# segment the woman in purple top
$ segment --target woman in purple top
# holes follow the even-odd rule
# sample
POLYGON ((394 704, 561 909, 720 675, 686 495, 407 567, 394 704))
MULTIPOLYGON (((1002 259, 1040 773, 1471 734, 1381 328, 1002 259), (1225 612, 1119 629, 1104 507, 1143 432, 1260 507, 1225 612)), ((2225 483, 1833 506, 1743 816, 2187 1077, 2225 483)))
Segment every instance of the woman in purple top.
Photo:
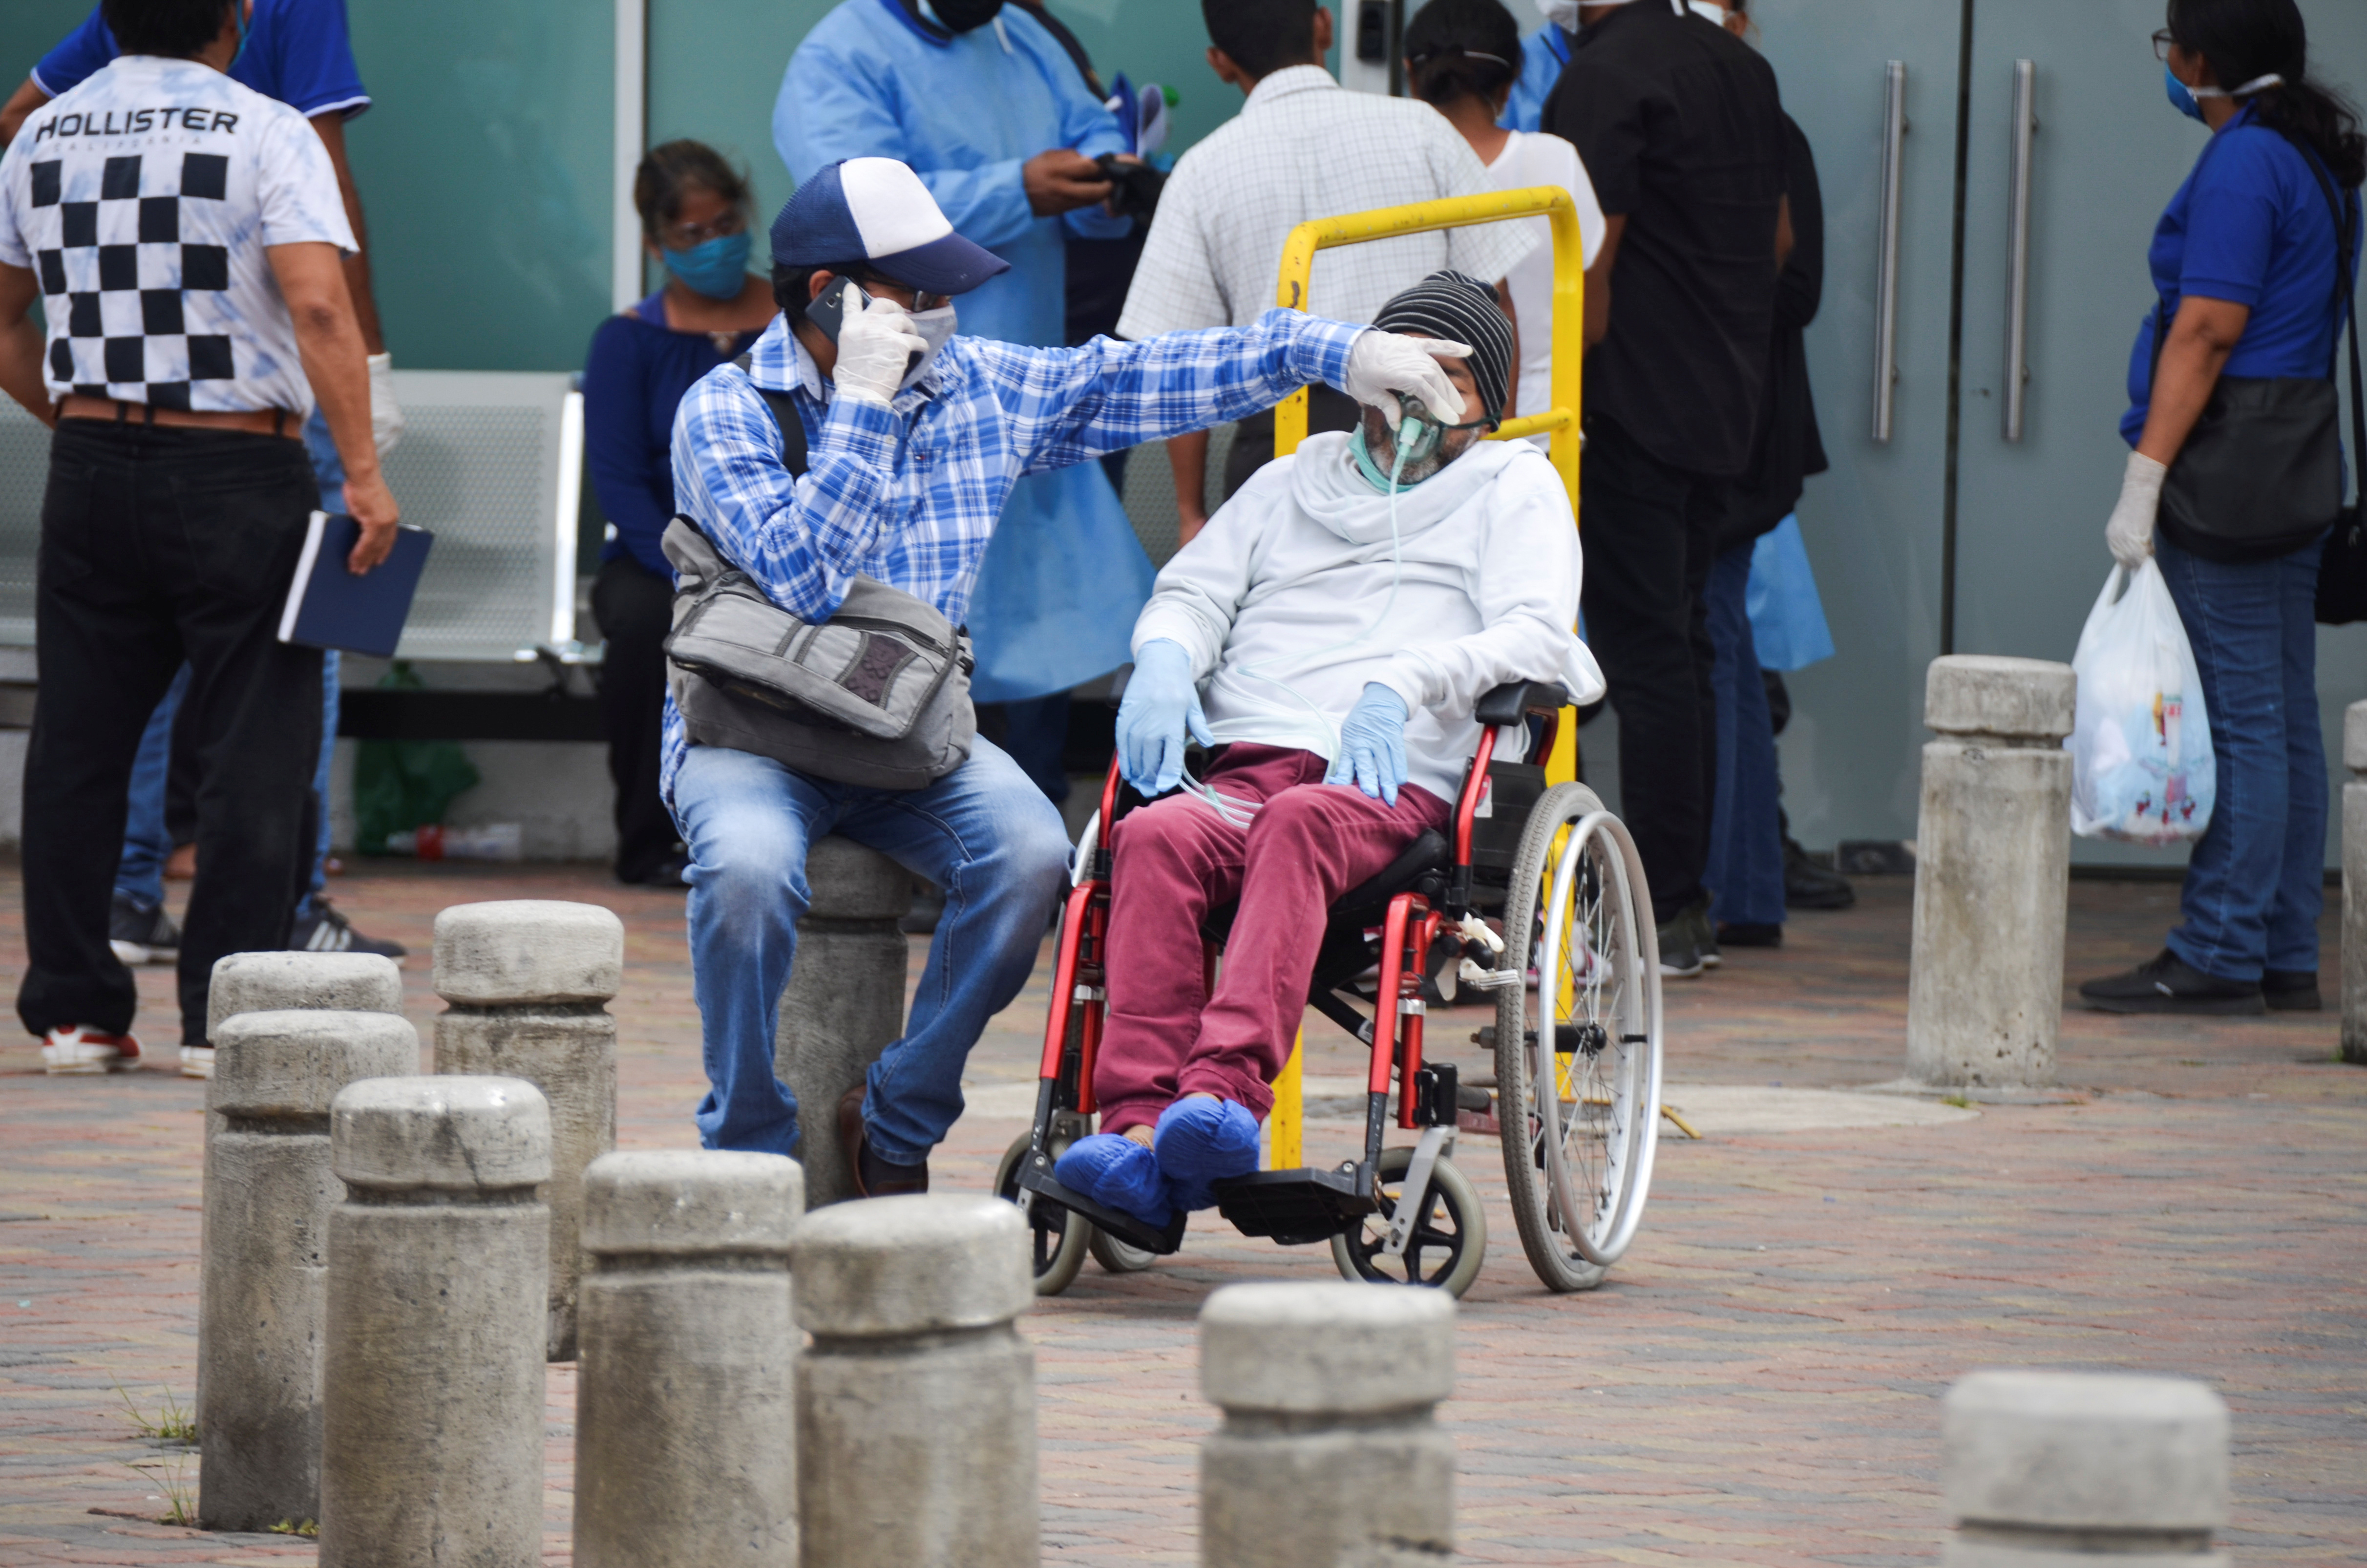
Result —
POLYGON ((634 193, 647 249, 667 270, 665 287, 600 325, 592 340, 583 377, 587 468, 610 529, 591 603, 607 647, 600 690, 616 793, 617 876, 624 882, 679 887, 685 858, 675 828, 660 798, 658 786, 665 673, 662 643, 670 628, 674 577, 661 550, 661 536, 675 511, 668 444, 677 405, 688 388, 715 367, 745 352, 776 311, 766 278, 750 271, 750 189, 747 176, 702 142, 683 139, 652 149, 637 170, 634 193))

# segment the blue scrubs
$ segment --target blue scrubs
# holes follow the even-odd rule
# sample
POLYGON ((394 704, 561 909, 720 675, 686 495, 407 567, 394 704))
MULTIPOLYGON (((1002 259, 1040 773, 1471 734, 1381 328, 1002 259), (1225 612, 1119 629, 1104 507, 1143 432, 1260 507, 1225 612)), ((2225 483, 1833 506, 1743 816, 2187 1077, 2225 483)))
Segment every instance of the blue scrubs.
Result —
MULTIPOLYGON (((928 35, 894 0, 842 0, 793 52, 773 118, 776 148, 797 179, 841 158, 893 156, 915 169, 957 232, 1008 261, 1012 268, 956 301, 962 333, 1044 347, 1065 342, 1065 237, 1123 238, 1131 225, 1092 208, 1055 218, 1035 216, 1023 188, 1021 165, 1051 147, 1071 147, 1089 157, 1126 149, 1116 119, 1091 97, 1064 49, 1020 6, 1004 6, 995 22, 945 40, 928 35)), ((1024 479, 1012 490, 981 566, 968 619, 979 664, 971 688, 980 702, 1013 702, 1066 690, 1127 662, 1133 620, 1148 597, 1154 573, 1100 463, 1087 463, 1024 479)))
POLYGON ((1549 23, 1523 40, 1521 69, 1499 123, 1501 127, 1531 133, 1540 131, 1543 109, 1569 60, 1569 38, 1559 28, 1549 23))

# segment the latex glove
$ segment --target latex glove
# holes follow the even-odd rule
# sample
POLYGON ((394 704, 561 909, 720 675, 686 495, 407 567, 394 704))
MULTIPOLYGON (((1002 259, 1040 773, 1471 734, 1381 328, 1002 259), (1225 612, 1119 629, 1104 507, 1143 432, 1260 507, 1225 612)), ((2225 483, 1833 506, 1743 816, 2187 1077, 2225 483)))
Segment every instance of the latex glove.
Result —
POLYGON ((2134 450, 2129 455, 2121 495, 2111 516, 2106 531, 2106 541, 2111 554, 2121 566, 2135 572, 2152 553, 2158 503, 2168 470, 2164 465, 2134 450))
POLYGON ((1171 639, 1150 641, 1137 653, 1134 670, 1125 688, 1115 729, 1123 778, 1147 797, 1172 790, 1183 776, 1186 733, 1205 745, 1213 744, 1197 691, 1192 660, 1186 649, 1171 639))
POLYGON ((838 339, 833 381, 839 394, 885 406, 900 389, 912 356, 926 352, 927 345, 902 307, 885 296, 871 298, 862 311, 844 317, 838 339))
POLYGON ((1401 417, 1396 393, 1402 393, 1424 405, 1442 425, 1459 425, 1465 421, 1464 400, 1438 362, 1438 357, 1468 358, 1473 351, 1467 345, 1444 340, 1410 337, 1368 328, 1353 339, 1342 389, 1357 403, 1377 408, 1393 432, 1401 417))
POLYGON ((373 443, 381 459, 397 444, 404 426, 404 417, 395 395, 391 374, 391 353, 382 352, 366 357, 373 443))
POLYGON ((1370 798, 1381 799, 1393 808, 1407 775, 1403 739, 1408 710, 1395 690, 1377 683, 1369 683, 1341 728, 1341 749, 1325 776, 1326 784, 1353 784, 1370 798))

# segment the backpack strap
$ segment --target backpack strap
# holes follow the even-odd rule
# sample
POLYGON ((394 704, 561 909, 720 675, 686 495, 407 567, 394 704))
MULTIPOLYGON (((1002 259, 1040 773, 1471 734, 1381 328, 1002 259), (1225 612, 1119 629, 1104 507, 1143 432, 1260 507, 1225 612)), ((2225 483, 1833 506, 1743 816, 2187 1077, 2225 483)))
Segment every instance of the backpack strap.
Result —
MULTIPOLYGON (((787 392, 769 390, 753 383, 752 374, 752 387, 764 401, 772 415, 781 437, 781 457, 785 467, 793 477, 802 477, 808 469, 808 446, 803 424, 791 396, 787 392)), ((751 373, 752 351, 737 356, 731 362, 744 373, 751 373)))

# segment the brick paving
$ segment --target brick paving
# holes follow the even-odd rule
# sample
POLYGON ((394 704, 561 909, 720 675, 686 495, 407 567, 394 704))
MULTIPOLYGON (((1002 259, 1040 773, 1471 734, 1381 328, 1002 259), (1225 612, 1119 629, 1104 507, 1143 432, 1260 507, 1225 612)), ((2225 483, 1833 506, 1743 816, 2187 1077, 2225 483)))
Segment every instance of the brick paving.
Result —
MULTIPOLYGON (((1644 1232, 1603 1290, 1573 1298, 1543 1293, 1518 1249, 1491 1142, 1466 1141, 1461 1162, 1489 1200, 1490 1260, 1462 1310, 1458 1396, 1444 1411, 1461 1454, 1459 1550, 1473 1563, 1932 1563, 1941 1549, 1938 1395, 1964 1370, 1994 1364, 2139 1369, 2205 1378, 2235 1410, 2235 1558, 2244 1563, 2367 1562, 2367 1072, 2335 1063, 2332 1013, 2214 1022, 2114 1019, 2073 1011, 2065 1021, 2063 1104, 1995 1107, 1955 1125, 1666 1140, 1644 1232)), ((158 1070, 103 1080, 44 1079, 28 1041, 0 1053, 0 1563, 274 1563, 311 1561, 311 1544, 292 1537, 214 1535, 160 1524, 174 1480, 194 1491, 195 1454, 139 1437, 129 1411, 191 1401, 201 1086, 158 1070)), ((1087 1272, 1024 1323, 1038 1352, 1046 1561, 1108 1564, 1195 1560, 1196 1445, 1214 1419, 1195 1390, 1193 1314, 1209 1289, 1241 1278, 1331 1277, 1323 1248, 1285 1251, 1203 1224, 1180 1256, 1134 1277, 1087 1272)), ((1721 973, 1670 987, 1670 1076, 1676 1081, 1841 1087, 1897 1077, 1903 1051, 1908 885, 1873 881, 1854 912, 1798 917, 1783 952, 1733 952, 1721 973)), ((337 896, 363 928, 410 942, 409 1011, 425 1033, 436 1010, 424 956, 437 907, 483 897, 574 897, 614 906, 628 923, 628 982, 620 1000, 620 1142, 683 1147, 700 1076, 678 895, 611 887, 593 868, 371 868, 344 880, 337 896)), ((2078 883, 2072 891, 2071 974, 2119 968, 2154 950, 2175 906, 2170 885, 2078 883)), ((551 1369, 548 1561, 568 1560, 573 1369, 551 1369)), ((980 1083, 1029 1076, 1044 1006, 1039 984, 997 1023, 971 1062, 980 1083)), ((969 1118, 937 1161, 940 1187, 980 1188, 1018 1123, 969 1118)), ((12 985, 23 957, 15 878, 0 872, 0 976, 12 985)), ((166 971, 141 973, 151 1048, 175 1042, 166 971)), ((1360 1064, 1334 1030, 1310 1028, 1310 1073, 1353 1074, 1360 1064)), ((1310 1158, 1351 1131, 1317 1124, 1310 1158)), ((1451 1014, 1433 1019, 1433 1043, 1461 1034, 1451 1014)), ((2337 970, 2331 914, 2323 972, 2337 970)))

